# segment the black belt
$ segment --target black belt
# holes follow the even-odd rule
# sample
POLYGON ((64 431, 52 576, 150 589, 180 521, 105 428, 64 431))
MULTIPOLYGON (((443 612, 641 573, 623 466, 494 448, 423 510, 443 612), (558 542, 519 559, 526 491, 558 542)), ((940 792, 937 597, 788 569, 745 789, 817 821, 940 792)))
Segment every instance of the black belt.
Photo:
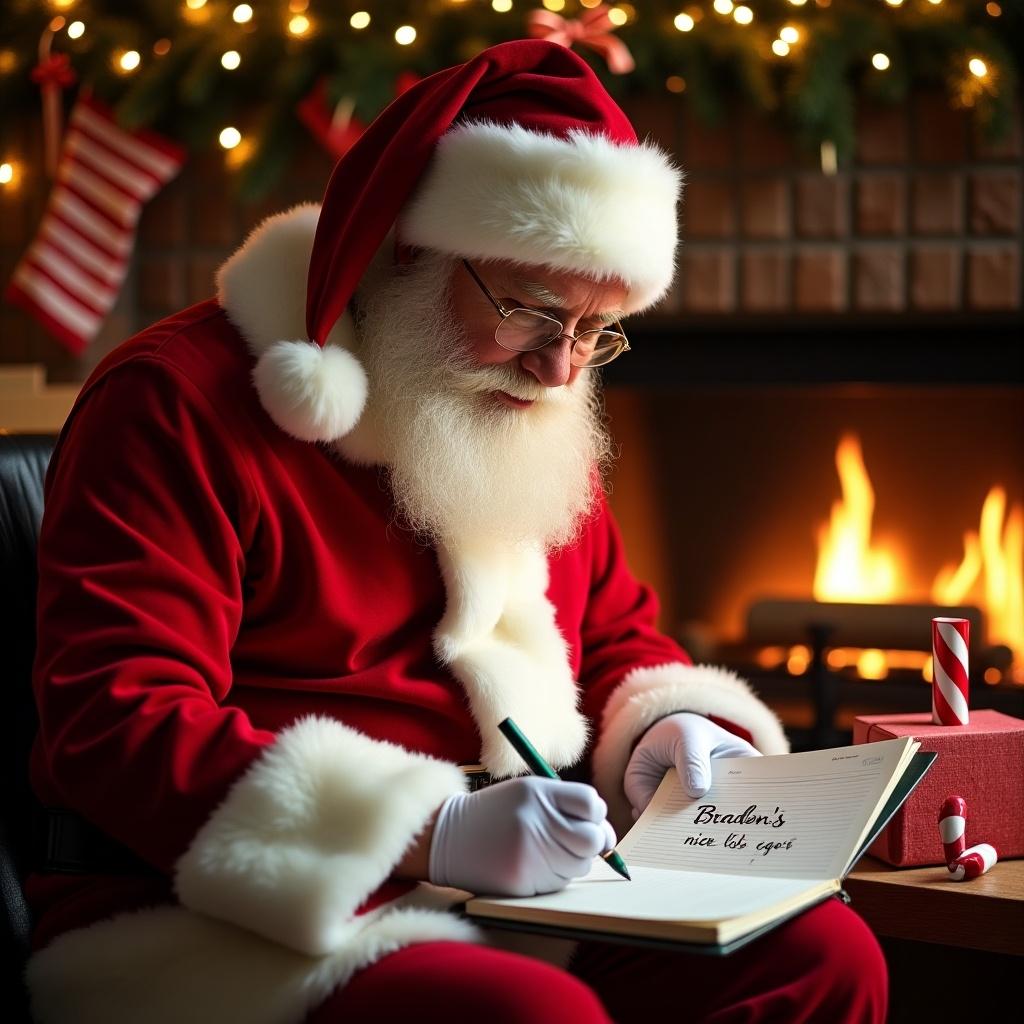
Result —
POLYGON ((105 874, 147 874, 160 873, 154 867, 76 813, 59 808, 43 808, 37 828, 35 867, 44 872, 105 874))

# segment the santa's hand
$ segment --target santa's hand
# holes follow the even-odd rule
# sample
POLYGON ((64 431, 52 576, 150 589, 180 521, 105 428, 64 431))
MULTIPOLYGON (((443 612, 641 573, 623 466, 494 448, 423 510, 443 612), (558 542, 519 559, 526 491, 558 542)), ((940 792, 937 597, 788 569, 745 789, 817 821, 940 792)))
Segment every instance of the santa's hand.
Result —
POLYGON ((559 890, 591 869, 594 857, 614 847, 617 838, 606 819, 607 806, 590 785, 530 776, 506 781, 471 794, 455 794, 442 805, 435 824, 429 859, 429 881, 485 894, 524 896, 559 890))
POLYGON ((692 798, 699 798, 707 792, 711 783, 711 759, 715 757, 760 756, 760 752, 749 743, 701 715, 683 712, 670 715, 651 726, 643 736, 631 756, 624 775, 624 791, 632 806, 634 817, 639 816, 654 794, 668 769, 675 766, 684 790, 692 798))

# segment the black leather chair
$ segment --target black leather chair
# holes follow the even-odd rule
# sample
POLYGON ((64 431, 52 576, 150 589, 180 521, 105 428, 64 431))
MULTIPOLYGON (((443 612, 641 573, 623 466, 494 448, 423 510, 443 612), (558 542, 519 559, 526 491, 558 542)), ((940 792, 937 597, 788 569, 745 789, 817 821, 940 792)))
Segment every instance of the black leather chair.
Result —
POLYGON ((43 480, 56 438, 50 435, 0 435, 0 652, 0 676, 3 688, 0 703, 0 885, 3 907, 0 923, 3 960, 0 969, 0 1018, 12 1022, 29 1021, 28 1007, 22 973, 28 953, 31 921, 21 884, 30 862, 35 805, 28 778, 28 755, 38 725, 30 682, 35 643, 36 551, 43 506, 43 480))

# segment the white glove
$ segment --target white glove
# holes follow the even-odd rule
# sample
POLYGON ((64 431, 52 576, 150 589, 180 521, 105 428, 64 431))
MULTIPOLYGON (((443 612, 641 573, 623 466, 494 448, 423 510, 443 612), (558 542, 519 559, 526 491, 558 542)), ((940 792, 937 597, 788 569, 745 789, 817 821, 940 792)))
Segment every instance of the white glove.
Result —
POLYGON ((524 896, 561 890, 574 878, 588 874, 595 856, 615 847, 616 835, 606 819, 607 805, 591 785, 530 776, 499 783, 474 793, 450 796, 440 809, 434 829, 429 858, 429 879, 432 883, 495 895, 524 896))
POLYGON ((678 772, 683 788, 691 798, 699 798, 707 792, 711 783, 711 759, 715 757, 762 756, 751 744, 701 715, 683 712, 669 715, 652 725, 641 738, 627 765, 623 781, 624 791, 632 806, 634 817, 638 817, 653 796, 668 769, 674 766, 678 772))

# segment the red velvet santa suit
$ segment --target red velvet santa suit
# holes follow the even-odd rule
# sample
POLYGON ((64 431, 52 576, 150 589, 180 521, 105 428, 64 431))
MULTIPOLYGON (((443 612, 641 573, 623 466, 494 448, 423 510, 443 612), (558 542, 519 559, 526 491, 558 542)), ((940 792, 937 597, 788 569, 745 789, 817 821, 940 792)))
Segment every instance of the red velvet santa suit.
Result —
POLYGON ((655 599, 627 570, 614 521, 602 502, 578 543, 549 559, 539 552, 427 548, 395 523, 386 479, 372 457, 373 439, 355 431, 331 448, 290 438, 267 415, 250 380, 255 359, 274 339, 300 333, 305 271, 317 210, 304 207, 267 223, 220 274, 221 300, 200 304, 145 331, 108 356, 88 381, 52 457, 41 541, 37 690, 42 724, 33 767, 38 794, 48 803, 73 808, 161 871, 164 877, 79 877, 35 880, 40 945, 28 973, 41 1020, 298 1020, 357 969, 408 943, 478 937, 471 926, 445 913, 446 891, 388 881, 392 870, 438 804, 465 784, 456 762, 481 760, 499 777, 523 770, 495 728, 510 714, 556 767, 592 757, 594 778, 620 831, 629 823, 621 776, 633 742, 655 719, 678 709, 710 714, 770 754, 788 749, 778 721, 741 681, 719 669, 692 666, 677 645, 654 630, 655 599), (118 911, 163 901, 163 906, 107 918, 118 911))

